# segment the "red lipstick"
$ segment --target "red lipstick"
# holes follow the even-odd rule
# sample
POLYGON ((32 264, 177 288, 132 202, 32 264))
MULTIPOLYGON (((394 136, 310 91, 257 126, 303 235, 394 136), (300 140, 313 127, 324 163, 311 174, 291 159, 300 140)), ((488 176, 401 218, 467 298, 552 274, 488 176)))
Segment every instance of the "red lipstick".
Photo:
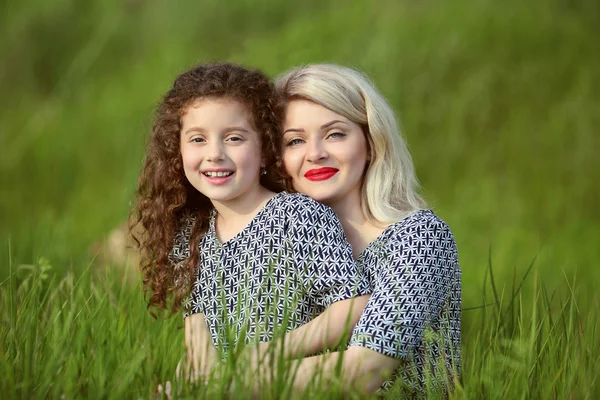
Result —
POLYGON ((327 167, 324 167, 316 169, 312 169, 306 172, 304 176, 309 180, 314 181, 321 181, 326 180, 334 176, 339 170, 335 168, 327 167))

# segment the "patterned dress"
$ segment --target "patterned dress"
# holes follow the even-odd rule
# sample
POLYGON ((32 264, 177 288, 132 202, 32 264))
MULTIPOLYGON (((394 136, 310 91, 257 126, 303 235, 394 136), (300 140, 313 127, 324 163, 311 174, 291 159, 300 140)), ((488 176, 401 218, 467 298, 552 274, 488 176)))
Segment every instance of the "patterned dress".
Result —
MULTIPOLYGON (((200 269, 191 295, 190 314, 199 313, 204 314, 213 342, 223 357, 227 357, 227 349, 241 342, 264 342, 272 340, 276 334, 292 330, 308 322, 336 301, 368 293, 366 279, 358 273, 357 264, 353 259, 351 246, 346 240, 341 224, 332 210, 304 195, 283 192, 274 196, 242 231, 228 241, 221 243, 215 233, 215 211, 210 222, 210 227, 200 243, 200 269)), ((188 217, 181 232, 175 239, 175 245, 171 254, 172 262, 180 262, 189 256, 189 238, 195 217, 188 217)))
POLYGON ((358 261, 362 266, 372 291, 371 297, 354 331, 349 345, 363 346, 388 356, 404 360, 395 376, 384 383, 383 389, 389 389, 396 378, 400 378, 409 390, 424 391, 425 377, 431 373, 436 375, 431 383, 434 390, 447 390, 448 384, 444 379, 460 373, 461 276, 455 239, 448 226, 430 210, 421 210, 390 226, 360 254, 358 261))

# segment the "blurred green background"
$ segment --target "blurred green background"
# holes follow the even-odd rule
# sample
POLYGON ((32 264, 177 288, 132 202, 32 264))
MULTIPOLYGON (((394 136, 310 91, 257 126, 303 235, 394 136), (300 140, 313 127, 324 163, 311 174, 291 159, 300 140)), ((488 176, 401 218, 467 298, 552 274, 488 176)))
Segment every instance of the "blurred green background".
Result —
POLYGON ((157 322, 148 316, 139 286, 119 285, 119 273, 103 269, 102 248, 92 247, 127 219, 150 130, 153 110, 176 76, 196 63, 212 60, 226 60, 260 68, 273 77, 293 66, 314 62, 332 62, 356 67, 368 73, 396 110, 428 202, 455 232, 463 275, 463 377, 465 398, 597 398, 600 297, 594 288, 600 280, 600 156, 600 2, 596 0, 421 0, 307 0, 300 2, 269 0, 194 1, 124 0, 82 1, 0 0, 0 321, 0 392, 11 398, 52 397, 152 397, 157 384, 171 378, 182 351, 183 333, 179 317, 157 322), (85 274, 88 268, 105 274, 85 274), (10 269, 18 272, 7 281, 10 269))
POLYGON ((0 17, 0 149, 0 278, 8 274, 9 251, 13 266, 34 263, 42 255, 58 270, 86 268, 94 256, 89 247, 127 219, 150 128, 152 111, 177 74, 202 61, 226 60, 260 68, 273 77, 293 66, 313 62, 334 62, 365 70, 395 108, 414 159, 425 197, 456 234, 463 273, 464 307, 481 304, 482 284, 490 256, 499 290, 520 277, 537 254, 536 272, 550 289, 574 278, 588 307, 598 306, 598 297, 590 291, 600 277, 598 262, 600 258, 600 156, 600 50, 600 3, 595 0, 421 1, 307 0, 297 3, 272 0, 205 1, 109 0, 90 2, 70 0, 15 2, 2 1, 0 17))

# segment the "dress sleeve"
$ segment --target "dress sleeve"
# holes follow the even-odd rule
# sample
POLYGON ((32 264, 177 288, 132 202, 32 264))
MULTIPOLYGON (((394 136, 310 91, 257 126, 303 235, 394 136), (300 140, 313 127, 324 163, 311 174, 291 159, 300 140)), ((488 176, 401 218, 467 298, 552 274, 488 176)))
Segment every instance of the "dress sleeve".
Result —
POLYGON ((362 346, 394 358, 410 359, 420 347, 425 328, 438 328, 440 318, 446 307, 451 306, 448 301, 459 270, 455 240, 448 226, 438 217, 422 219, 411 225, 394 233, 379 257, 373 259, 378 265, 371 266, 379 271, 370 300, 353 332, 350 344, 362 346))
MULTIPOLYGON (((175 270, 180 269, 191 254, 190 249, 189 241, 195 218, 188 216, 181 219, 181 228, 175 235, 173 243, 173 247, 169 255, 169 261, 175 270)), ((183 318, 198 313, 203 313, 201 306, 201 289, 198 277, 193 277, 194 281, 190 295, 183 305, 183 318)))
POLYGON ((304 270, 306 294, 317 304, 324 308, 338 301, 369 293, 366 281, 353 258, 351 245, 347 241, 341 223, 332 209, 307 197, 306 200, 301 202, 290 222, 290 240, 293 250, 294 263, 296 267, 304 270))

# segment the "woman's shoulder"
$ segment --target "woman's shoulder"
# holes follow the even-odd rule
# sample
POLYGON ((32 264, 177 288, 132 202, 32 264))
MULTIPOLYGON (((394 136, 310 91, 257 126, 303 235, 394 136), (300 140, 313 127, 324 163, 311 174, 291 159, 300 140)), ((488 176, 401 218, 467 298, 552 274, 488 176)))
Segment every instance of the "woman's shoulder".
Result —
POLYGON ((390 225, 386 231, 388 230, 392 233, 398 235, 406 234, 408 232, 419 231, 427 231, 431 229, 446 231, 450 231, 450 228, 446 222, 435 214, 432 210, 417 210, 405 218, 390 225))
POLYGON ((378 239, 369 246, 369 254, 378 256, 369 258, 374 265, 379 265, 380 257, 384 257, 387 271, 402 271, 402 267, 408 265, 418 265, 424 267, 446 268, 453 273, 459 272, 458 263, 458 253, 456 243, 452 232, 446 222, 430 210, 420 210, 413 213, 402 220, 390 225, 378 239))
POLYGON ((394 223, 387 228, 382 236, 390 245, 399 244, 412 244, 416 241, 426 244, 427 242, 443 240, 454 242, 454 236, 448 224, 431 210, 418 210, 401 220, 394 223))

